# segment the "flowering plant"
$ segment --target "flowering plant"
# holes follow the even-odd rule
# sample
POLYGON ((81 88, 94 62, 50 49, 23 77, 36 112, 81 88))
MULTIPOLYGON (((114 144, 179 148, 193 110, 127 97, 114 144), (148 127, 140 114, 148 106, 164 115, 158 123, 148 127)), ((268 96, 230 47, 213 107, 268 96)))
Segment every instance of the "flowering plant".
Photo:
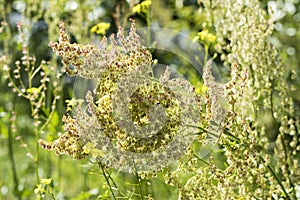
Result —
MULTIPOLYGON (((40 199, 55 199, 66 198, 85 199, 89 198, 108 199, 299 199, 300 177, 299 163, 300 135, 299 104, 296 91, 298 78, 296 68, 290 67, 284 55, 272 44, 280 26, 274 19, 275 14, 272 9, 263 8, 258 0, 239 1, 227 0, 199 0, 196 5, 187 5, 192 1, 174 1, 172 10, 163 1, 118 1, 91 6, 90 2, 64 0, 59 2, 37 3, 33 7, 22 1, 9 2, 0 7, 0 42, 1 83, 9 82, 1 87, 0 124, 1 135, 0 143, 8 144, 8 148, 1 147, 1 152, 9 154, 9 159, 0 166, 1 171, 11 170, 14 189, 10 191, 9 173, 2 173, 0 198, 30 198, 34 194, 40 199), (13 24, 15 10, 22 14, 22 23, 13 24), (128 18, 132 18, 128 35, 119 25, 125 28, 128 18), (76 96, 76 92, 84 90, 84 96, 76 96), (79 80, 84 80, 94 84, 84 85, 79 80), (148 27, 138 29, 142 22, 148 27), (16 99, 14 95, 23 97, 24 101, 16 99), (187 36, 187 32, 194 37, 193 41, 187 36), (42 151, 40 147, 56 152, 42 151), (42 39, 38 38, 43 33, 47 35, 42 39), (36 180, 29 175, 32 170, 36 180), (153 27, 158 24, 167 28, 153 27), (60 74, 61 67, 66 74, 60 74), (52 57, 51 50, 57 55, 52 57), (169 65, 160 64, 161 60, 169 65), (116 31, 108 37, 104 36, 116 31)), ((295 2, 286 2, 284 9, 296 12, 295 2)), ((287 34, 295 34, 292 28, 288 28, 287 34)), ((288 50, 291 55, 298 47, 288 50)), ((299 15, 295 14, 294 20, 298 22, 299 15)), ((268 5, 278 5, 272 0, 268 5)))

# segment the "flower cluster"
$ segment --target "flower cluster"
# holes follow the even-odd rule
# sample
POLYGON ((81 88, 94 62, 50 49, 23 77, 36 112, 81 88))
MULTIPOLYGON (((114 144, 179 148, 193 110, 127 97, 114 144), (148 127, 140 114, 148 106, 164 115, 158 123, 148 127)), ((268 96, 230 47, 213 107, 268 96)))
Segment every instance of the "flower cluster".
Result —
POLYGON ((220 170, 210 163, 206 169, 194 169, 200 173, 189 180, 185 187, 180 191, 184 199, 204 199, 212 196, 224 199, 238 198, 242 197, 246 199, 254 197, 264 199, 279 198, 296 199, 295 185, 299 185, 299 141, 298 127, 299 119, 294 119, 294 111, 292 99, 288 95, 289 88, 286 83, 287 71, 278 52, 268 41, 273 29, 273 20, 267 12, 261 9, 259 1, 254 0, 248 1, 212 1, 202 0, 200 10, 206 20, 203 24, 204 29, 213 30, 217 38, 214 48, 219 53, 225 64, 231 68, 231 80, 225 84, 224 91, 220 91, 218 85, 206 77, 209 91, 208 103, 212 104, 207 110, 212 119, 219 115, 212 108, 218 109, 219 104, 213 99, 225 93, 227 101, 227 113, 222 125, 219 142, 226 158, 224 170, 220 170), (274 132, 275 142, 269 140, 266 132, 267 128, 269 132, 274 132), (269 116, 273 128, 268 128, 265 116, 269 116), (274 153, 271 158, 274 162, 270 163, 270 152, 274 153), (196 190, 196 192, 188 193, 196 190))
POLYGON ((168 68, 159 80, 152 75, 152 57, 149 51, 140 43, 140 39, 136 32, 134 22, 132 22, 129 34, 125 39, 123 31, 120 27, 118 34, 110 36, 109 41, 104 37, 98 46, 90 45, 70 44, 66 33, 64 24, 60 23, 60 33, 59 42, 50 42, 49 46, 62 58, 66 72, 70 75, 78 75, 85 78, 96 80, 97 85, 93 91, 87 91, 86 100, 88 104, 87 112, 79 106, 74 108, 75 114, 73 118, 69 116, 64 117, 65 133, 53 142, 38 141, 43 148, 53 150, 58 154, 65 154, 70 155, 77 159, 81 159, 88 155, 95 157, 104 165, 131 172, 140 171, 158 171, 170 162, 178 159, 193 141, 196 136, 190 133, 195 132, 194 128, 188 125, 199 123, 199 114, 198 99, 194 93, 196 89, 183 79, 170 79, 170 72, 168 68))
MULTIPOLYGON (((60 90, 59 81, 61 74, 59 73, 55 74, 55 69, 50 63, 43 60, 39 63, 36 58, 29 52, 26 39, 20 23, 18 23, 17 26, 20 35, 20 39, 22 47, 22 56, 20 60, 15 61, 15 67, 11 73, 11 69, 7 63, 3 64, 4 77, 9 80, 8 86, 12 88, 12 91, 16 93, 17 95, 26 99, 30 102, 32 112, 31 114, 34 120, 34 125, 36 129, 40 126, 43 130, 49 122, 49 117, 48 120, 44 120, 40 112, 45 108, 47 99, 47 91, 50 81, 54 89, 52 90, 54 97, 51 103, 50 108, 50 118, 55 111, 57 102, 60 98, 59 94, 60 90), (25 73, 22 73, 24 69, 25 73)), ((3 56, 0 61, 8 59, 4 56, 3 56)))
POLYGON ((118 41, 115 40, 115 36, 113 33, 109 38, 111 43, 109 47, 106 36, 103 38, 98 47, 91 45, 69 44, 68 36, 65 30, 65 23, 59 23, 60 33, 59 42, 50 42, 49 45, 56 53, 62 57, 66 72, 70 75, 78 75, 85 78, 90 78, 97 79, 101 77, 109 79, 114 82, 119 78, 130 71, 137 70, 144 70, 149 71, 149 66, 151 66, 151 55, 147 49, 140 44, 139 37, 135 31, 135 26, 133 22, 130 33, 128 37, 124 38, 122 29, 120 28, 118 35, 118 41), (117 45, 119 41, 120 45, 117 45))
POLYGON ((110 24, 108 23, 99 23, 97 24, 90 29, 91 32, 94 33, 101 35, 105 35, 106 31, 110 28, 110 24))

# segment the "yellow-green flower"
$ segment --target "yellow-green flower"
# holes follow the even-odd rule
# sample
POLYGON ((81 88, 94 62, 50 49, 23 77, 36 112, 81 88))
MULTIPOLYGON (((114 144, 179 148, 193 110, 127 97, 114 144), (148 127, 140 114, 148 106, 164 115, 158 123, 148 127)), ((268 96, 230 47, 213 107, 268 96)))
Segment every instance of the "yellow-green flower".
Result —
POLYGON ((197 86, 195 90, 196 94, 204 94, 208 89, 209 88, 200 82, 197 84, 197 86))
POLYGON ((50 185, 52 181, 52 178, 46 178, 48 179, 43 178, 45 179, 41 179, 41 184, 48 185, 50 185))
POLYGON ((38 184, 36 188, 34 190, 35 195, 36 194, 40 193, 41 194, 45 193, 47 191, 43 188, 42 184, 38 184))
POLYGON ((110 24, 108 23, 100 23, 96 24, 96 25, 92 27, 90 31, 97 34, 101 35, 105 35, 106 31, 110 28, 110 24))
POLYGON ((28 94, 36 95, 36 94, 40 93, 40 92, 42 88, 40 87, 38 88, 34 87, 30 87, 32 88, 28 88, 27 91, 28 94))
POLYGON ((152 0, 147 0, 142 2, 139 4, 138 4, 132 8, 132 12, 140 14, 144 14, 147 13, 150 6, 152 2, 150 1, 152 0))
POLYGON ((200 42, 208 45, 213 44, 214 44, 216 40, 216 36, 210 33, 209 32, 208 30, 204 30, 200 32, 199 32, 196 37, 195 39, 196 39, 200 42))
POLYGON ((65 100, 65 101, 67 104, 67 111, 72 111, 74 107, 75 108, 77 106, 81 106, 81 104, 85 101, 82 99, 77 99, 73 98, 69 100, 65 100))
POLYGON ((104 152, 99 149, 97 149, 93 143, 89 142, 83 147, 83 150, 82 154, 90 154, 94 157, 102 157, 104 156, 104 152))

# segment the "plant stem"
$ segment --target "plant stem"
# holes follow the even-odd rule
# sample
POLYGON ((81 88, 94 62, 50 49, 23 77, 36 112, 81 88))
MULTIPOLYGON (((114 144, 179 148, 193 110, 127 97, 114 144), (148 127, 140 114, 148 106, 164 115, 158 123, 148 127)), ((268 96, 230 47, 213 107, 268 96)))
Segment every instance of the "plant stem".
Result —
MULTIPOLYGON (((274 97, 274 83, 269 78, 269 80, 271 83, 271 89, 270 100, 271 112, 272 116, 275 126, 279 125, 274 114, 275 113, 274 110, 273 95, 274 97)), ((284 139, 284 135, 281 133, 279 133, 280 140, 284 151, 285 159, 286 164, 288 160, 288 150, 285 143, 284 139)), ((287 179, 288 179, 294 195, 295 200, 296 198, 296 193, 294 185, 290 178, 290 175, 291 173, 288 166, 286 168, 288 174, 287 175, 287 179)))
POLYGON ((14 154, 13 143, 12 131, 10 127, 8 127, 8 146, 9 158, 11 165, 11 167, 13 175, 14 189, 14 194, 19 198, 17 199, 21 199, 20 193, 18 189, 19 183, 18 177, 17 175, 16 166, 14 158, 14 154))
MULTIPOLYGON (((286 196, 287 199, 291 200, 291 198, 285 189, 281 182, 281 180, 280 180, 272 166, 269 163, 267 166, 268 169, 271 173, 273 177, 274 177, 281 188, 286 196)), ((227 135, 236 141, 240 143, 241 141, 240 139, 235 136, 229 131, 225 129, 223 133, 227 135)), ((209 133, 207 130, 201 127, 195 126, 196 127, 197 127, 203 131, 204 131, 208 133, 209 133)), ((198 156, 194 154, 195 158, 196 157, 202 161, 205 161, 202 159, 198 156)), ((259 155, 260 160, 263 162, 265 162, 261 155, 259 155)))
POLYGON ((147 35, 147 44, 149 48, 151 44, 151 30, 150 26, 151 22, 150 17, 150 7, 149 7, 147 12, 146 15, 146 22, 148 31, 146 32, 148 32, 147 35))
MULTIPOLYGON (((289 183, 292 189, 294 196, 295 200, 296 198, 296 193, 294 185, 291 179, 290 178, 291 173, 289 169, 288 164, 286 164, 287 176, 286 176, 289 181, 289 183)), ((281 132, 279 136, 283 147, 285 156, 285 162, 288 163, 288 154, 287 150, 288 152, 284 139, 284 137, 281 132)))
POLYGON ((112 194, 114 200, 116 200, 116 198, 113 191, 108 178, 104 169, 104 167, 102 163, 100 162, 102 161, 98 161, 98 165, 100 166, 104 177, 109 187, 112 194))
MULTIPOLYGON (((286 196, 286 198, 291 200, 291 199, 284 187, 281 182, 281 180, 280 180, 272 166, 269 163, 267 166, 268 169, 271 173, 273 177, 274 177, 281 188, 286 196)), ((228 135, 234 139, 238 142, 240 142, 240 139, 239 139, 232 134, 227 130, 223 132, 227 135, 228 135)), ((263 162, 265 162, 261 155, 259 155, 260 160, 263 162)))
POLYGON ((110 175, 110 173, 108 173, 108 177, 111 181, 112 182, 114 187, 117 188, 118 188, 118 187, 113 179, 110 175))
POLYGON ((207 165, 209 165, 209 163, 197 155, 198 154, 193 153, 194 156, 201 161, 207 165))
MULTIPOLYGON (((284 187, 281 182, 281 180, 280 180, 272 166, 269 164, 268 163, 267 167, 269 171, 270 171, 272 175, 276 180, 280 186, 286 196, 287 199, 291 200, 291 199, 284 187)), ((263 162, 265 162, 265 160, 259 155, 260 160, 263 162)))
POLYGON ((219 137, 220 136, 216 133, 210 131, 200 126, 192 125, 187 125, 188 127, 192 127, 200 129, 202 132, 197 133, 195 133, 199 135, 200 134, 203 132, 205 132, 215 137, 219 137))
POLYGON ((138 174, 135 162, 133 156, 132 158, 135 170, 135 175, 136 175, 139 187, 141 198, 143 200, 144 200, 142 189, 141 184, 140 178, 138 174))
MULTIPOLYGON (((35 167, 36 179, 38 185, 40 182, 39 171, 38 166, 39 168, 39 144, 40 143, 36 142, 36 154, 34 162, 35 160, 35 167)), ((37 141, 39 140, 40 136, 39 132, 38 131, 36 127, 34 131, 35 132, 36 140, 37 141)))
POLYGON ((205 66, 208 60, 208 55, 209 51, 208 53, 209 47, 210 46, 206 44, 204 45, 205 51, 204 64, 205 66))

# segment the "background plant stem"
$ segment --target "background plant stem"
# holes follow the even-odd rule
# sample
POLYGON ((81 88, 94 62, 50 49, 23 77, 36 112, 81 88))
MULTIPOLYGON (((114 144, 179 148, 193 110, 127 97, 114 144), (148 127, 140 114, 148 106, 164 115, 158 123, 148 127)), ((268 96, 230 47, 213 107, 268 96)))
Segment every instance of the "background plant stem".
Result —
POLYGON ((18 199, 21 199, 21 194, 18 188, 19 184, 19 181, 16 169, 16 166, 14 156, 13 139, 12 133, 11 126, 9 126, 7 127, 8 131, 8 145, 9 159, 11 164, 11 168, 13 176, 14 190, 15 197, 16 195, 18 199))

